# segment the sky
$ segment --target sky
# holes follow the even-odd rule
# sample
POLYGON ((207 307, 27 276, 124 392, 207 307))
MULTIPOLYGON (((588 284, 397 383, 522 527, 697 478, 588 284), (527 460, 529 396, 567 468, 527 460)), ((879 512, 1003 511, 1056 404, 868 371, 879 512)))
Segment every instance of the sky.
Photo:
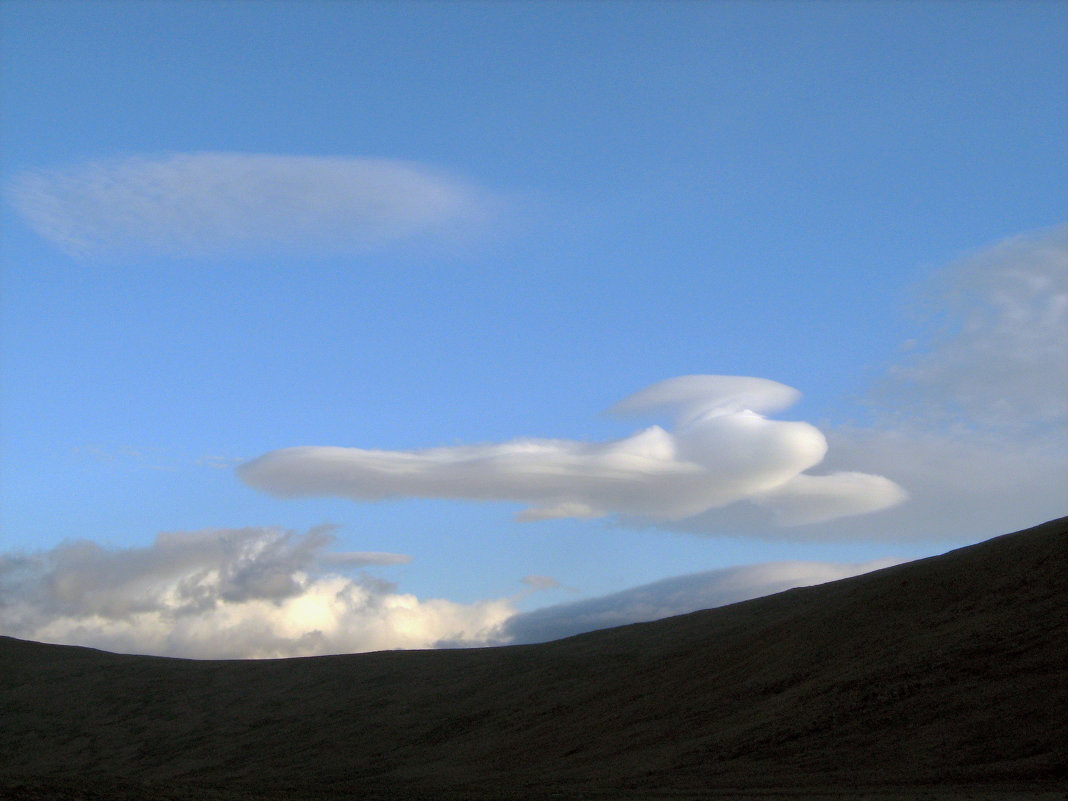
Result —
POLYGON ((259 657, 530 642, 727 603, 943 552, 1068 514, 1068 6, 1057 2, 239 2, 0 1, 0 118, 0 634, 123 651, 193 657, 259 657))

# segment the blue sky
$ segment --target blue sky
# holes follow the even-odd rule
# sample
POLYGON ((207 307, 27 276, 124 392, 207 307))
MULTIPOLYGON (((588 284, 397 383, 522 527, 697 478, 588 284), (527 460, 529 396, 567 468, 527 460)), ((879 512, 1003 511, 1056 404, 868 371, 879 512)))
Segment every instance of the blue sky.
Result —
POLYGON ((1068 265, 1064 226, 1068 159, 1068 10, 1060 3, 666 3, 4 2, 2 51, 2 421, 0 587, 8 599, 0 630, 19 636, 185 655, 263 655, 507 641, 537 607, 542 630, 572 631, 578 602, 610 622, 672 612, 938 552, 1064 514, 1068 265), (603 412, 654 386, 631 417, 603 412))

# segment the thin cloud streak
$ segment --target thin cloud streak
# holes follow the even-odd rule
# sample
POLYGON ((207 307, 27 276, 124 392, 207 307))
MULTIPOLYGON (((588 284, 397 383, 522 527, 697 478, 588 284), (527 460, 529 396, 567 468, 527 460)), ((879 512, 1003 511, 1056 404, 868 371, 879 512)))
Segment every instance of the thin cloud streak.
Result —
POLYGON ((392 245, 458 246, 484 236, 503 210, 503 200, 484 189, 423 164, 388 159, 208 152, 117 158, 62 168, 31 171, 16 176, 7 188, 8 198, 33 230, 60 249, 78 258, 103 259, 132 255, 151 255, 181 258, 271 254, 352 255, 392 245))
POLYGON ((760 597, 799 587, 835 581, 897 564, 898 560, 884 559, 861 564, 841 564, 800 561, 777 562, 735 567, 670 578, 597 598, 556 605, 516 615, 508 619, 496 634, 499 643, 518 644, 544 642, 609 627, 656 620, 760 597))
POLYGON ((872 512, 901 502, 906 496, 902 489, 885 477, 852 472, 818 476, 803 472, 823 461, 828 446, 822 433, 809 423, 769 420, 760 412, 784 409, 800 396, 796 390, 771 380, 734 376, 684 376, 660 382, 617 404, 611 411, 627 414, 665 412, 676 415, 674 432, 655 425, 623 439, 596 444, 558 439, 520 439, 505 443, 399 451, 313 446, 289 448, 268 453, 238 468, 238 475, 250 486, 280 496, 338 496, 364 501, 406 496, 523 502, 532 505, 518 516, 526 521, 568 517, 590 518, 614 515, 651 520, 679 520, 740 501, 751 501, 773 510, 779 523, 790 525, 872 512))

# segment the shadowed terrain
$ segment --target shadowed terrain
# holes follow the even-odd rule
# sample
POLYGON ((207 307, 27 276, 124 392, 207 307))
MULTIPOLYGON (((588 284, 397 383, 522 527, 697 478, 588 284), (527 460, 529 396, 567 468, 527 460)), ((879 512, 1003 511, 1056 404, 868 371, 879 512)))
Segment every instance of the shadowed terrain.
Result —
POLYGON ((467 650, 408 651, 262 661, 196 661, 125 655, 0 638, 0 798, 278 799, 285 798, 535 799, 774 798, 1066 798, 1068 773, 1068 517, 1028 530, 875 573, 655 622, 600 631, 546 644, 467 650))

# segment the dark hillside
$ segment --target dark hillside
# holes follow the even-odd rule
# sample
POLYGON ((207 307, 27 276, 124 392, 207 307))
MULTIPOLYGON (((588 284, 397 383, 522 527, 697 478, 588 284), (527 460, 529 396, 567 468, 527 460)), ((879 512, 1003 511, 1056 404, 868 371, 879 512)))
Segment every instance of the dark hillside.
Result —
POLYGON ((789 797, 854 797, 903 798, 953 787, 978 799, 1068 786, 1068 527, 1068 518, 945 554, 858 577, 656 622, 605 630, 547 644, 475 650, 393 652, 269 661, 192 661, 121 655, 0 638, 0 797, 19 798, 572 798, 777 797, 771 788, 791 788, 789 797))

